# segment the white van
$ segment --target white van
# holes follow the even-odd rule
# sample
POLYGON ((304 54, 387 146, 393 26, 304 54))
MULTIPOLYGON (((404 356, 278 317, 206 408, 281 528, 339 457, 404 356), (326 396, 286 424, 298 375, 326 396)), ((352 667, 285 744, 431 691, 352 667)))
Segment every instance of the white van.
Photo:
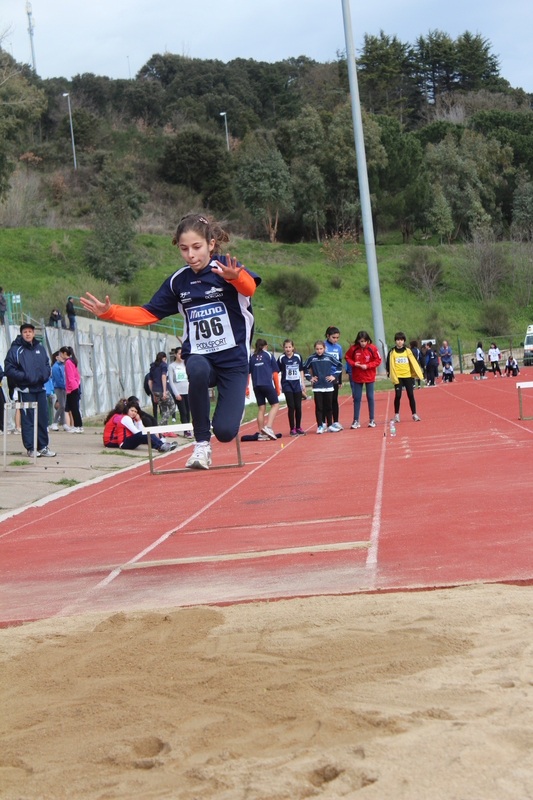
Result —
POLYGON ((524 342, 524 366, 529 366, 533 364, 533 325, 529 325, 527 328, 526 334, 524 342))

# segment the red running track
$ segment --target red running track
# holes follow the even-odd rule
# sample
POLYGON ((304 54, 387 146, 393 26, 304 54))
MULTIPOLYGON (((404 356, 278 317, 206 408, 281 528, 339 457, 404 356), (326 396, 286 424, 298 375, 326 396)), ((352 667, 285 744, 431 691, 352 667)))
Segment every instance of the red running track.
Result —
MULTIPOLYGON (((388 420, 392 415, 392 392, 376 394, 376 429, 368 429, 366 401, 363 397, 361 430, 351 430, 352 399, 343 398, 340 419, 346 430, 316 437, 312 401, 304 405, 304 427, 310 428, 307 437, 289 438, 286 412, 279 413, 276 428, 284 434, 280 442, 242 443, 244 468, 151 477, 145 464, 80 488, 0 523, 0 624, 89 611, 136 609, 310 595, 443 586, 480 581, 527 581, 533 577, 533 528, 528 501, 533 422, 519 421, 516 379, 473 380, 461 375, 455 384, 415 392, 421 423, 413 423, 404 395, 395 439, 389 437, 388 420)), ((213 459, 218 464, 235 460, 234 445, 213 444, 213 459)), ((164 467, 183 466, 188 451, 159 460, 164 467)), ((528 380, 525 369, 519 380, 528 380)))

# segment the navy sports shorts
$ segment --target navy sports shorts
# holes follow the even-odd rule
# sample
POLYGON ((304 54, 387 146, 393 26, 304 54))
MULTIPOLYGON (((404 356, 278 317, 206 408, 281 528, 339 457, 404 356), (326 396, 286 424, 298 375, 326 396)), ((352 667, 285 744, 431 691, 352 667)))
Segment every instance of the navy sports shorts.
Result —
POLYGON ((258 406, 266 405, 266 400, 271 405, 278 404, 279 400, 274 386, 265 386, 255 387, 254 385, 254 392, 258 406))

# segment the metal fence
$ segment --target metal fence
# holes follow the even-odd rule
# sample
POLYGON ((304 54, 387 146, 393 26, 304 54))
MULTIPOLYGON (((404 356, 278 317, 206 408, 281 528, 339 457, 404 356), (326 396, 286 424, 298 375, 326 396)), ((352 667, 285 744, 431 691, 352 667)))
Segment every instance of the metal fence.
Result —
MULTIPOLYGON (((87 417, 105 413, 112 409, 119 398, 134 395, 140 398, 142 405, 149 403, 144 391, 144 378, 157 353, 178 344, 173 338, 158 332, 126 328, 122 326, 77 318, 77 326, 74 331, 45 326, 40 333, 49 356, 63 346, 71 346, 76 354, 80 376, 81 396, 80 403, 82 416, 87 417)), ((9 346, 19 333, 19 326, 0 326, 0 360, 3 365, 9 346)), ((4 378, 4 391, 7 398, 7 382, 4 378)))

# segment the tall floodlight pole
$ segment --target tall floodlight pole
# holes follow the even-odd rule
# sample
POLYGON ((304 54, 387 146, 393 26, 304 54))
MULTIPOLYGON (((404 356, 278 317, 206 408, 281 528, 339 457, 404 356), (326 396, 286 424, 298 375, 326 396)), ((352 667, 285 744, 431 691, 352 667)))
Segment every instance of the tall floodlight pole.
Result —
POLYGON ((227 123, 227 114, 225 111, 220 113, 221 116, 224 116, 225 126, 225 131, 226 137, 227 147, 228 153, 229 151, 229 141, 227 123))
POLYGON ((77 169, 76 157, 75 150, 75 146, 73 129, 72 118, 71 110, 70 97, 69 93, 63 93, 63 97, 67 97, 68 102, 69 120, 70 122, 71 138, 73 155, 74 169, 77 169))
POLYGON ((358 85, 349 0, 342 0, 348 71, 356 154, 362 218, 367 265, 374 334, 376 344, 381 346, 383 361, 378 370, 381 374, 386 371, 384 363, 387 355, 379 281, 368 178, 364 141, 362 119, 358 85))
POLYGON ((34 28, 34 24, 32 16, 32 8, 30 3, 28 0, 25 7, 28 18, 29 27, 28 28, 28 32, 30 37, 30 41, 32 61, 32 69, 36 75, 36 64, 34 46, 33 34, 34 28))

